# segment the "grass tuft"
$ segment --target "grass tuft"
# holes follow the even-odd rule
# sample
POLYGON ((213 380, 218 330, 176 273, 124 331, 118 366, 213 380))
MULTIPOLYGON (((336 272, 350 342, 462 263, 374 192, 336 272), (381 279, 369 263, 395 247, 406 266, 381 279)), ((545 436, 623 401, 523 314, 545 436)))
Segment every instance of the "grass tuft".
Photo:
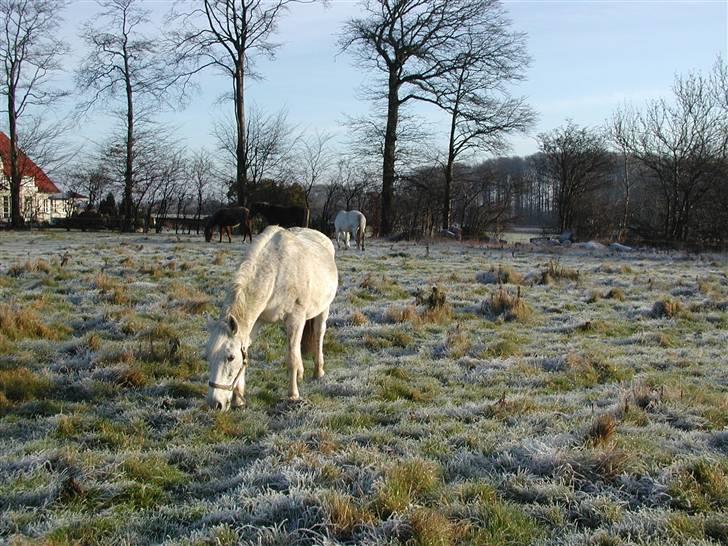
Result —
POLYGON ((669 318, 667 319, 677 318, 685 316, 686 312, 683 306, 679 301, 669 298, 665 298, 654 303, 651 313, 653 318, 669 318))
POLYGON ((542 270, 539 276, 537 284, 548 285, 554 284, 564 279, 575 281, 579 281, 581 276, 580 272, 577 270, 563 266, 558 261, 550 260, 547 265, 546 269, 542 270))
POLYGON ((64 338, 69 334, 71 330, 68 326, 60 325, 49 326, 44 323, 36 311, 30 307, 19 307, 14 305, 0 304, 0 339, 4 338, 13 341, 29 338, 36 339, 42 339, 59 340, 64 338))
POLYGON ((602 446, 610 443, 614 436, 617 426, 617 421, 611 414, 604 414, 595 418, 585 436, 585 444, 595 447, 602 446))
POLYGON ((672 497, 671 505, 676 508, 684 510, 690 513, 718 510, 728 505, 728 464, 724 461, 711 461, 704 458, 688 463, 677 469, 668 488, 668 493, 672 497))
POLYGON ((328 515, 333 532, 337 538, 345 540, 351 538, 353 534, 358 527, 370 524, 375 520, 374 514, 367 509, 358 505, 354 498, 347 494, 343 494, 338 492, 329 492, 324 495, 322 504, 328 515))
POLYGON ((510 266, 499 264, 497 268, 491 267, 489 271, 485 272, 481 272, 476 275, 476 279, 481 283, 486 284, 509 284, 520 285, 524 284, 524 276, 510 266))
POLYGON ((22 368, 7 370, 0 370, 0 391, 7 400, 14 402, 19 402, 44 398, 50 393, 52 384, 49 378, 38 374, 30 370, 22 368))
POLYGON ((501 286, 495 293, 491 294, 490 298, 481 303, 481 312, 491 320, 502 319, 506 321, 512 321, 525 322, 529 320, 534 313, 531 308, 520 295, 520 287, 515 296, 509 292, 507 288, 501 286))
POLYGON ((421 459, 413 459, 408 461, 397 463, 386 471, 378 489, 374 503, 374 510, 385 518, 393 514, 402 513, 414 502, 434 493, 440 485, 440 468, 433 462, 421 459))

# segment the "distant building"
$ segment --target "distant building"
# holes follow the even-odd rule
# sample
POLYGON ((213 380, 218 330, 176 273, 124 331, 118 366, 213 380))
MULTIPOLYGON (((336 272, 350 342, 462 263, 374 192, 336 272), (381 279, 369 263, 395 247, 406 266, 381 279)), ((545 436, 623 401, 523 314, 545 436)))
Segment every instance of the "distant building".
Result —
MULTIPOLYGON (((86 202, 88 198, 72 192, 64 194, 58 187, 22 150, 18 150, 18 164, 22 178, 20 194, 21 214, 27 221, 32 221, 36 223, 51 223, 56 219, 68 217, 86 202)), ((9 223, 11 216, 11 209, 12 205, 10 187, 11 168, 10 161, 10 139, 4 132, 0 132, 0 209, 0 223, 9 223)))

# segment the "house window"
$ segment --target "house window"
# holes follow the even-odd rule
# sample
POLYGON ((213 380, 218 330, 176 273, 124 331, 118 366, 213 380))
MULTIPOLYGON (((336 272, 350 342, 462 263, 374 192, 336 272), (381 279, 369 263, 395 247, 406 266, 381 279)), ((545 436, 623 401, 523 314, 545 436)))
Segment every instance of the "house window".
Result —
POLYGON ((3 196, 2 199, 2 217, 5 218, 9 218, 10 216, 10 196, 3 196))

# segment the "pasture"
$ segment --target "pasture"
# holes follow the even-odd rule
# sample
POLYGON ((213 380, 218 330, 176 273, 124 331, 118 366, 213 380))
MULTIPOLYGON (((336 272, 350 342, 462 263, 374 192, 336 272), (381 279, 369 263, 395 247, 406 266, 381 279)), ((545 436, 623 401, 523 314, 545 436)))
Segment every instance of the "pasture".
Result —
POLYGON ((367 252, 337 251, 340 286, 332 307, 325 341, 326 375, 320 382, 311 378, 312 362, 307 358, 300 402, 288 402, 284 333, 279 326, 265 327, 251 348, 245 408, 221 414, 205 408, 208 373, 203 351, 209 317, 217 318, 229 279, 249 245, 204 243, 203 237, 33 231, 0 234, 0 542, 23 544, 497 544, 716 544, 728 542, 728 262, 725 257, 642 252, 623 254, 577 249, 494 250, 452 242, 425 245, 367 240, 367 252))

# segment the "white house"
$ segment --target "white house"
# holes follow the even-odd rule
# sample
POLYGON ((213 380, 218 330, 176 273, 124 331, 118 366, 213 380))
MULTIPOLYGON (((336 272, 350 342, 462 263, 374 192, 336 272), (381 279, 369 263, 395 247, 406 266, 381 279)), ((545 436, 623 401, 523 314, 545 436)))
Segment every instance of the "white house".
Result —
MULTIPOLYGON (((22 151, 18 149, 18 162, 22 177, 20 199, 22 209, 21 214, 27 220, 40 223, 51 223, 56 219, 67 217, 86 201, 85 197, 75 193, 63 194, 56 184, 29 158, 22 151)), ((0 223, 9 223, 11 216, 10 167, 10 140, 5 133, 0 132, 0 223)))

